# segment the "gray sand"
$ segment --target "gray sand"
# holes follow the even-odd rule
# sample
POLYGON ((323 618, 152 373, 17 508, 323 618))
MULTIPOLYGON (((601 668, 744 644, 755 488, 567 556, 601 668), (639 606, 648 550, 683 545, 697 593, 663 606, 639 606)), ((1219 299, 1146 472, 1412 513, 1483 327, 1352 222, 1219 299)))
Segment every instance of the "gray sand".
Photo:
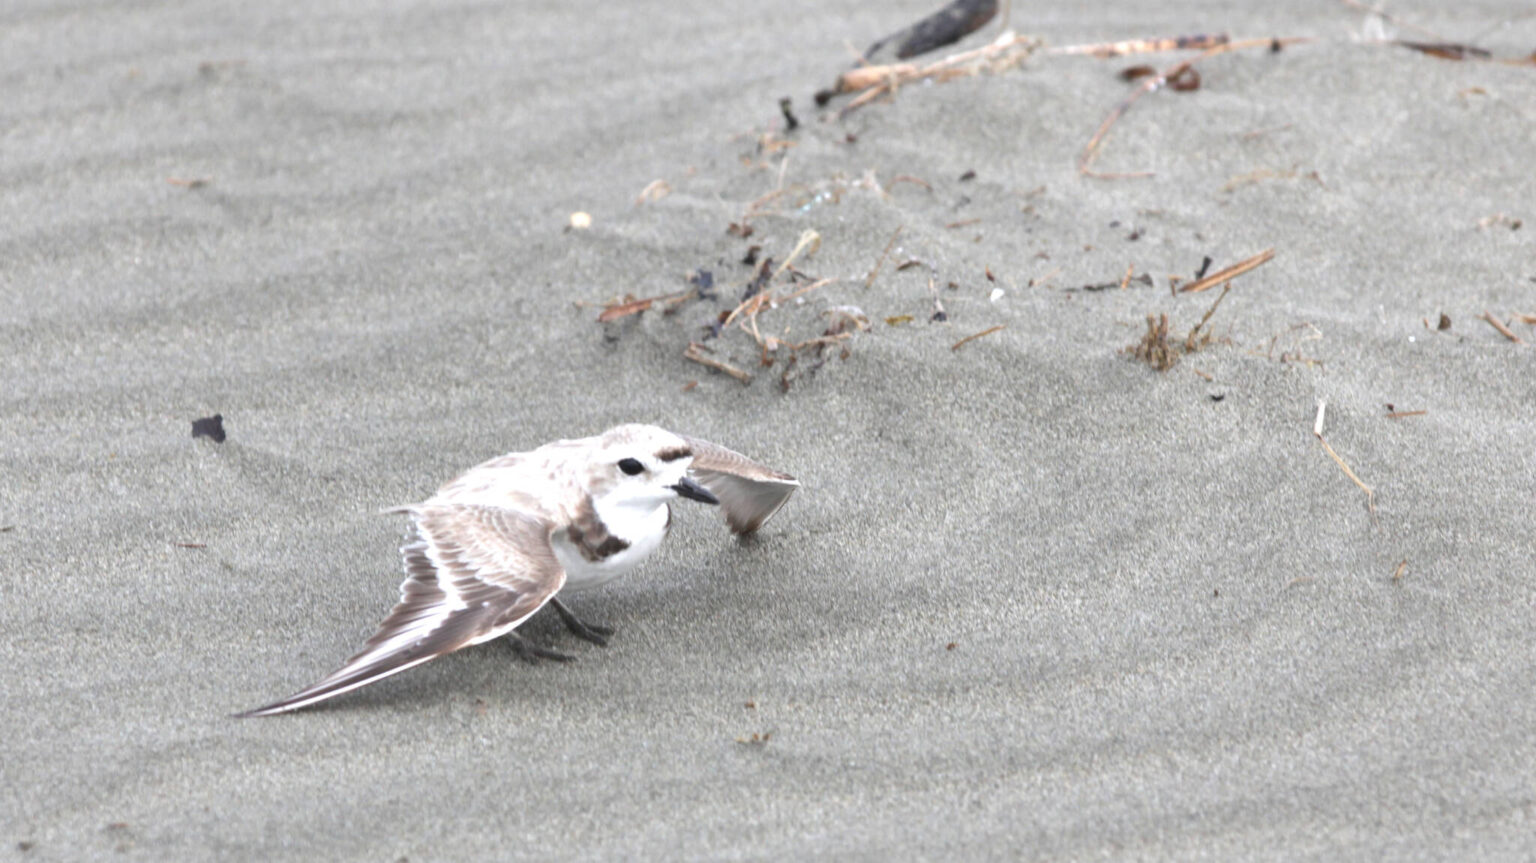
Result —
MULTIPOLYGON (((0 378, 0 630, 0 850, 19 859, 424 860, 645 857, 1530 859, 1536 853, 1533 347, 1509 342, 1476 316, 1536 313, 1536 71, 1355 43, 1364 19, 1340 3, 1228 12, 1225 4, 1015 4, 1014 25, 1057 44, 1189 32, 1322 36, 1321 44, 1210 59, 1200 91, 1146 97, 1111 132, 1098 167, 1158 172, 1148 180, 1093 181, 1076 175, 1075 155, 1127 87, 1114 73, 1134 60, 1038 59, 1007 75, 912 87, 839 123, 819 123, 807 97, 847 62, 846 52, 931 10, 933 2, 748 4, 350 4, 329 13, 241 4, 23 3, 0 10, 0 378), (244 722, 226 717, 309 684, 360 645, 395 597, 400 519, 379 515, 487 457, 636 419, 716 439, 799 476, 806 487, 753 543, 737 544, 705 508, 682 508, 671 541, 644 570, 575 604, 620 632, 606 651, 577 641, 541 615, 528 631, 581 661, 528 667, 500 643, 473 648, 303 714, 244 722), (824 237, 802 270, 843 280, 759 319, 794 340, 819 334, 825 307, 858 304, 876 326, 786 395, 740 331, 714 344, 758 377, 747 387, 680 358, 702 323, 741 295, 748 244, 781 259, 806 228, 824 237), (1187 332, 1216 294, 1169 296, 1167 277, 1272 248, 1276 260, 1239 279, 1211 321, 1220 340, 1161 375, 1123 354, 1156 311, 1187 332), (789 94, 805 122, 782 176, 793 193, 743 241, 724 229, 778 182, 779 161, 753 150, 789 94), (677 291, 697 267, 714 273, 722 299, 601 326, 590 303, 677 291), (1375 492, 1375 512, 1311 434, 1320 398, 1329 442, 1375 492), (933 265, 950 321, 931 324, 926 270, 894 266, 913 257, 933 265), (223 413, 229 441, 191 440, 191 419, 223 413), (1130 266, 1156 286, 1080 292, 1130 266), (896 227, 903 236, 871 289, 863 280, 896 227), (657 178, 672 194, 640 207, 634 197, 657 178), (1007 328, 952 352, 957 339, 999 323, 1007 328), (575 210, 594 216, 590 231, 563 230, 575 210), (1478 227, 1500 212, 1527 225, 1478 227), (889 194, 857 185, 869 170, 889 194)), ((1447 13, 1424 1, 1394 12, 1514 56, 1532 50, 1536 25, 1520 4, 1480 2, 1447 13)))

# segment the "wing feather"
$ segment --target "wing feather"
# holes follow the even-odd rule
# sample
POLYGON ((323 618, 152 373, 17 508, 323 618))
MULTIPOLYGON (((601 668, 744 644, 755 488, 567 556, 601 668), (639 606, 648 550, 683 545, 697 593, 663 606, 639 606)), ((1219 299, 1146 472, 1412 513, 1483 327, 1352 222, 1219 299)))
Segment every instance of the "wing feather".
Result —
POLYGON ((734 533, 745 534, 754 532, 784 505, 801 484, 792 476, 769 468, 737 452, 702 439, 681 435, 693 450, 693 459, 690 470, 695 479, 717 496, 728 523, 734 533))
POLYGON ((505 634, 533 614, 562 588, 566 577, 550 545, 551 526, 544 520, 514 510, 472 505, 433 505, 410 508, 417 534, 400 549, 406 575, 398 602, 361 650, 330 675, 290 697, 244 713, 240 717, 269 715, 301 708, 401 672, 461 648, 505 634))

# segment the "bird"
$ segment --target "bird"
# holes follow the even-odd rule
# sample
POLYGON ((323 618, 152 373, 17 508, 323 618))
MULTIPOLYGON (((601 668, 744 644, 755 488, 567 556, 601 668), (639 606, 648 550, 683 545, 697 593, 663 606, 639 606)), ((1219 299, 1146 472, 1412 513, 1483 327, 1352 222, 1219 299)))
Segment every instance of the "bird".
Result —
POLYGON ((556 595, 600 587, 632 570, 657 549, 672 524, 671 502, 683 498, 720 507, 733 534, 751 534, 777 512, 800 485, 794 477, 764 466, 726 447, 650 425, 625 423, 592 437, 554 441, 530 451, 503 455, 467 470, 423 502, 383 510, 409 516, 412 528, 400 550, 405 574, 398 602, 359 651, 328 676, 286 698, 234 715, 239 718, 275 715, 309 707, 469 646, 506 636, 522 658, 568 660, 572 657, 531 643, 513 631, 547 604, 553 608, 572 633, 602 646, 614 630, 579 619, 556 595))

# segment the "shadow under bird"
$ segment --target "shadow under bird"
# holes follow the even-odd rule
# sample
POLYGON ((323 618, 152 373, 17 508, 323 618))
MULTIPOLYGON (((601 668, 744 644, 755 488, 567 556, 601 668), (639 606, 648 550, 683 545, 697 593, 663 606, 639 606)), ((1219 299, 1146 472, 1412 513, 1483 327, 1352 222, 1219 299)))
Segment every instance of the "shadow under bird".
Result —
POLYGON ((680 497, 720 506, 733 533, 753 533, 786 502, 800 483, 722 446, 649 425, 620 425, 597 436, 549 443, 529 452, 504 455, 470 469, 423 502, 386 510, 410 516, 414 530, 401 549, 406 576, 398 602, 360 652, 328 676, 289 697, 236 715, 240 717, 266 716, 300 709, 372 683, 468 646, 507 636, 524 658, 571 658, 531 643, 512 631, 548 603, 574 633, 601 646, 613 630, 579 620, 556 596, 603 585, 635 568, 658 547, 671 525, 671 502, 680 497))

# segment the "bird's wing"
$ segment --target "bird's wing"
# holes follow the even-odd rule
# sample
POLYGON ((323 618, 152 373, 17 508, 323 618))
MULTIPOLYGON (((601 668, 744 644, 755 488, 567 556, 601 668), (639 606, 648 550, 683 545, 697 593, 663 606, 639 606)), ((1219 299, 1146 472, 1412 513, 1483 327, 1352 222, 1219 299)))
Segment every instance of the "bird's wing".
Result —
POLYGON ((448 505, 411 508, 418 535, 400 549, 407 576, 400 589, 402 597, 362 649, 335 672, 286 699, 238 715, 242 717, 269 715, 294 710, 339 695, 454 651, 505 634, 543 606, 563 586, 566 576, 550 545, 551 525, 546 521, 515 510, 483 506, 448 505))
POLYGON ((768 468, 734 451, 702 439, 683 436, 694 452, 690 470, 695 479, 718 497, 728 523, 734 533, 743 534, 754 532, 783 505, 800 485, 794 477, 768 468))

